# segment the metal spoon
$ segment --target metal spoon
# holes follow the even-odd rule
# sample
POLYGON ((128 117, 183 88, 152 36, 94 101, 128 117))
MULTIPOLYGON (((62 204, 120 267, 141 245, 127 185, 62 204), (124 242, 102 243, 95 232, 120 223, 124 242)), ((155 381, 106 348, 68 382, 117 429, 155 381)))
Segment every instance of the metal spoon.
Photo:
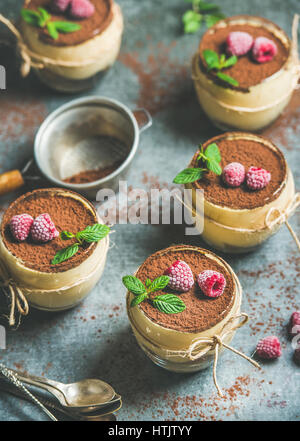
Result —
POLYGON ((72 408, 83 411, 91 411, 93 408, 110 404, 115 397, 117 401, 121 399, 118 395, 118 398, 113 388, 108 384, 98 379, 86 379, 70 384, 66 384, 45 378, 31 375, 12 370, 22 382, 32 385, 47 391, 55 397, 63 407, 72 408))

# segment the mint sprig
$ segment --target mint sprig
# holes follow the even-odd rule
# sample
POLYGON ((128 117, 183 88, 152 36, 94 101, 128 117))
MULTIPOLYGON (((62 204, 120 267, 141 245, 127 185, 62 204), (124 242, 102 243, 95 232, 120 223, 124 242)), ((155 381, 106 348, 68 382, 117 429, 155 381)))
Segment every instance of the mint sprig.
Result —
POLYGON ((221 72, 222 70, 235 65, 238 60, 237 56, 233 55, 228 58, 227 59, 225 54, 218 55, 215 51, 207 49, 203 51, 203 56, 205 60, 207 66, 206 67, 208 72, 214 71, 217 77, 223 81, 228 83, 234 86, 238 86, 239 85, 238 81, 231 77, 221 72))
POLYGON ((71 258, 78 252, 80 247, 87 243, 98 242, 109 234, 110 230, 108 226, 98 223, 87 227, 83 230, 74 234, 68 231, 64 231, 60 233, 60 238, 65 241, 75 238, 78 241, 67 247, 58 251, 54 257, 51 262, 54 266, 55 265, 59 264, 71 258))
POLYGON ((187 10, 182 16, 182 20, 184 27, 184 33, 195 33, 201 28, 203 21, 205 22, 207 27, 210 27, 226 16, 220 11, 220 7, 218 5, 202 0, 184 0, 187 2, 192 4, 192 9, 187 10))
POLYGON ((151 296, 151 292, 152 293, 159 291, 165 288, 168 284, 171 279, 167 276, 161 276, 152 281, 149 278, 144 285, 137 277, 128 275, 123 277, 122 281, 126 288, 135 296, 131 302, 131 307, 135 307, 146 300, 149 300, 155 308, 164 313, 169 314, 176 314, 183 311, 187 308, 184 303, 178 296, 171 294, 167 294, 159 295, 155 297, 151 296))
POLYGON ((175 178, 173 182, 177 184, 185 184, 194 182, 200 180, 206 172, 211 171, 217 175, 222 175, 222 169, 220 165, 221 161, 221 156, 220 151, 216 143, 213 143, 208 145, 204 152, 203 145, 200 145, 199 154, 197 160, 201 162, 201 166, 203 164, 205 168, 188 168, 180 172, 175 178))
POLYGON ((21 9, 21 15, 23 20, 32 25, 37 27, 44 28, 46 27, 50 36, 56 41, 59 37, 59 33, 69 33, 74 32, 81 29, 81 25, 72 22, 58 21, 51 21, 51 15, 46 9, 39 7, 37 11, 28 9, 21 9))

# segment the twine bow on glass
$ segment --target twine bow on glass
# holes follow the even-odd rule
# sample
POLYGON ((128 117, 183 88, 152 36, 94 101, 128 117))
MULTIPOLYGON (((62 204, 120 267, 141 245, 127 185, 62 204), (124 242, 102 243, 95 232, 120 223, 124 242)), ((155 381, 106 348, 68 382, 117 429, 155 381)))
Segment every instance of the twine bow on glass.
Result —
POLYGON ((197 338, 190 346, 187 351, 171 351, 167 354, 170 356, 177 356, 179 355, 187 358, 192 361, 198 360, 209 352, 214 350, 213 377, 214 383, 220 397, 224 396, 218 383, 217 378, 217 366, 220 349, 225 348, 240 356, 248 361, 256 367, 260 369, 260 366, 257 362, 240 351, 225 343, 226 337, 227 337, 248 322, 249 318, 247 314, 243 313, 231 318, 218 335, 206 338, 197 338), (200 347, 204 345, 206 345, 201 351, 200 347))
POLYGON ((276 225, 285 223, 297 246, 300 252, 300 242, 295 232, 288 221, 289 216, 291 216, 300 205, 300 193, 296 193, 294 198, 289 206, 283 211, 275 207, 272 207, 267 214, 265 220, 265 224, 267 228, 272 229, 276 225), (271 219, 274 214, 277 215, 272 221, 271 219))
POLYGON ((10 276, 4 264, 0 258, 0 287, 9 295, 10 305, 10 311, 8 316, 7 316, 10 327, 19 326, 20 322, 21 316, 25 316, 29 313, 29 308, 27 300, 21 289, 10 276), (17 325, 16 323, 16 317, 17 313, 19 317, 17 325))

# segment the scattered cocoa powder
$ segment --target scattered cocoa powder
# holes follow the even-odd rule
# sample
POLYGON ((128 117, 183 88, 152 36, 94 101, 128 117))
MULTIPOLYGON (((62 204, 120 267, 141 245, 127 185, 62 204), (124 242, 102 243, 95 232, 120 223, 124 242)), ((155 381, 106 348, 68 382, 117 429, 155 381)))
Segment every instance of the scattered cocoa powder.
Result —
MULTIPOLYGON (((225 27, 221 26, 217 24, 205 33, 199 45, 199 49, 201 64, 204 70, 206 65, 203 55, 203 51, 207 49, 213 50, 219 54, 226 54, 226 38, 230 32, 240 31, 249 33, 254 39, 261 36, 271 39, 276 43, 278 51, 276 55, 271 61, 264 63, 258 63, 252 59, 250 50, 246 55, 239 57, 235 65, 224 70, 225 73, 238 81, 240 85, 236 88, 246 93, 250 87, 258 84, 281 69, 287 60, 289 54, 289 50, 279 38, 267 28, 248 24, 235 25, 231 24, 225 27)), ((218 79, 212 74, 208 75, 216 81, 218 79)), ((222 82, 222 86, 233 87, 228 84, 222 82)), ((266 25, 271 22, 265 19, 266 25)))
POLYGON ((49 213, 58 231, 68 230, 74 233, 83 229, 89 225, 93 225, 97 220, 94 208, 89 202, 82 198, 88 205, 90 209, 79 200, 73 198, 67 195, 73 194, 79 196, 72 192, 65 193, 65 190, 57 189, 42 189, 27 193, 19 198, 9 206, 3 217, 1 225, 1 235, 5 245, 12 254, 22 260, 23 264, 27 267, 43 272, 62 272, 77 266, 89 256, 94 249, 95 243, 85 247, 80 247, 79 251, 70 259, 57 265, 51 265, 51 261, 57 252, 61 249, 72 244, 72 240, 65 242, 58 237, 49 242, 42 244, 38 244, 31 241, 30 237, 23 242, 16 242, 10 233, 9 224, 11 218, 15 215, 23 213, 27 213, 34 217, 46 212, 49 213))
POLYGON ((100 34, 108 27, 111 22, 113 17, 112 8, 112 0, 90 0, 95 7, 95 12, 91 17, 84 19, 75 19, 66 12, 61 14, 55 13, 51 10, 51 1, 47 0, 32 0, 24 7, 32 10, 37 10, 38 7, 46 8, 51 14, 51 21, 67 21, 77 23, 81 26, 81 29, 77 31, 69 33, 60 33, 57 41, 50 37, 46 28, 35 28, 39 33, 40 39, 44 41, 45 43, 56 46, 72 46, 80 44, 100 34))
MULTIPOLYGON (((211 172, 207 173, 202 179, 193 184, 195 186, 204 190, 205 199, 215 204, 236 209, 250 209, 265 205, 278 197, 284 187, 284 182, 287 171, 285 159, 281 151, 273 145, 274 150, 264 143, 264 138, 261 138, 261 142, 245 139, 227 139, 232 133, 226 133, 208 140, 204 145, 204 149, 213 142, 217 143, 221 153, 222 159, 221 164, 222 168, 232 162, 238 162, 245 166, 246 171, 251 166, 263 167, 271 173, 271 180, 267 186, 263 189, 258 191, 252 191, 248 189, 245 183, 236 188, 229 188, 224 184, 221 176, 218 176, 211 172)), ((196 153, 192 161, 192 167, 199 167, 197 159, 198 153, 196 153)))
MULTIPOLYGON (((233 300, 235 291, 233 278, 226 267, 221 262, 221 260, 217 261, 202 252, 196 251, 202 249, 196 248, 189 250, 183 250, 183 248, 193 248, 189 246, 179 245, 155 253, 146 259, 137 272, 137 276, 144 284, 147 278, 152 280, 164 274, 162 273, 177 260, 183 260, 188 264, 193 272, 195 281, 197 276, 201 271, 209 269, 219 271, 226 277, 226 287, 223 294, 219 297, 214 299, 204 296, 200 290, 196 282, 190 291, 180 294, 180 298, 184 301, 186 308, 182 313, 176 314, 166 314, 161 312, 154 308, 150 302, 144 302, 139 306, 149 318, 155 322, 165 327, 176 330, 186 332, 200 332, 210 328, 218 323, 229 313, 233 300)), ((154 294, 155 296, 167 292, 172 292, 167 288, 164 292, 160 291, 154 294)), ((212 253, 210 254, 217 257, 212 253)))
POLYGON ((123 162, 123 159, 122 161, 118 161, 111 165, 103 168, 93 169, 95 170, 89 170, 83 171, 65 179, 64 178, 64 182, 74 184, 81 184, 93 182, 103 178, 113 173, 123 162))

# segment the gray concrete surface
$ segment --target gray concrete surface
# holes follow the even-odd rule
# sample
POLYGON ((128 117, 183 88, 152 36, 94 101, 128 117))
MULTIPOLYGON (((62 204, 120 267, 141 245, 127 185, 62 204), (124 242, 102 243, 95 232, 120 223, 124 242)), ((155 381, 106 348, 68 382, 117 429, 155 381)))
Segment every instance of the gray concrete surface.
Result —
MULTIPOLYGON (((151 252, 174 243, 203 244, 198 237, 185 237, 183 226, 120 225, 115 227, 113 239, 115 246, 110 250, 103 278, 84 303, 72 310, 56 314, 49 314, 32 311, 18 331, 8 333, 7 349, 0 352, 0 359, 6 365, 67 382, 86 377, 98 376, 110 383, 124 397, 124 405, 117 418, 122 420, 300 420, 300 368, 293 363, 291 345, 286 336, 285 325, 292 311, 299 306, 299 254, 286 228, 282 228, 280 232, 254 253, 243 256, 225 257, 239 275, 244 290, 243 310, 251 316, 251 322, 237 333, 233 345, 248 354, 252 353, 259 338, 272 334, 278 335, 283 345, 283 356, 277 362, 264 364, 261 371, 229 352, 224 353, 218 367, 218 379, 225 392, 225 398, 218 398, 212 380, 211 370, 189 375, 172 374, 153 365, 138 348, 129 328, 124 305, 125 291, 121 283, 121 275, 132 273, 151 252)), ((143 106, 149 109, 154 118, 153 128, 143 134, 135 164, 129 176, 130 185, 147 189, 154 185, 168 187, 177 171, 187 162, 194 152, 198 143, 217 133, 200 110, 194 94, 190 74, 189 62, 197 46, 201 33, 193 36, 182 36, 180 17, 186 6, 183 0, 161 1, 119 0, 125 16, 125 33, 120 58, 96 89, 89 91, 89 95, 106 95, 121 100, 132 108, 143 106)), ((0 49, 0 64, 4 64, 8 71, 8 90, 0 92, 0 172, 20 166, 31 156, 34 134, 46 115, 72 97, 52 92, 42 86, 32 74, 23 81, 16 72, 11 51, 0 49)), ((297 90, 289 107, 277 122, 265 132, 285 153, 299 187, 300 92, 297 90)), ((299 10, 299 0, 250 0, 246 2, 222 0, 223 8, 226 14, 251 13, 264 16, 276 22, 290 34, 293 13, 299 10)), ((0 393, 0 420, 44 420, 44 416, 34 406, 0 393)), ((17 17, 22 0, 0 0, 0 12, 12 19, 17 17)), ((15 195, 11 195, 0 200, 2 212, 15 195)), ((300 232, 295 215, 291 225, 300 232)))

